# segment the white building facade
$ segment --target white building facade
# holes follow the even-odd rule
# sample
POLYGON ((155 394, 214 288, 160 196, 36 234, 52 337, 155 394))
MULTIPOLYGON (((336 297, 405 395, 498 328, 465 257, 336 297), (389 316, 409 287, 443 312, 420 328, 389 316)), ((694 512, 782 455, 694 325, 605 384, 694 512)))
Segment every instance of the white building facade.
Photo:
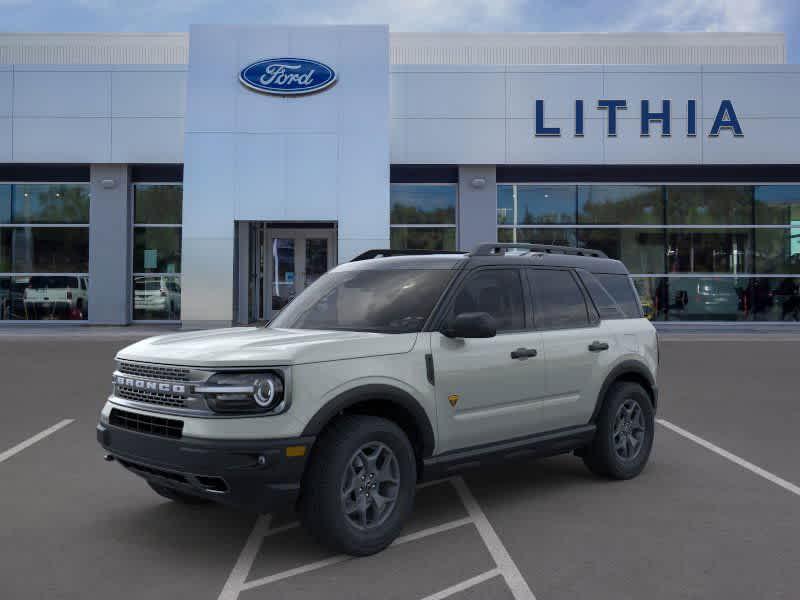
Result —
POLYGON ((120 325, 138 321, 180 321, 189 326, 214 326, 265 320, 330 267, 372 248, 466 250, 484 241, 529 242, 594 247, 624 261, 633 275, 648 316, 659 321, 797 321, 800 317, 800 149, 800 67, 786 64, 783 34, 396 34, 381 26, 194 26, 188 34, 0 34, 0 324, 55 321, 120 325), (328 68, 332 80, 310 94, 301 88, 328 68), (253 64, 254 86, 242 70, 253 64))

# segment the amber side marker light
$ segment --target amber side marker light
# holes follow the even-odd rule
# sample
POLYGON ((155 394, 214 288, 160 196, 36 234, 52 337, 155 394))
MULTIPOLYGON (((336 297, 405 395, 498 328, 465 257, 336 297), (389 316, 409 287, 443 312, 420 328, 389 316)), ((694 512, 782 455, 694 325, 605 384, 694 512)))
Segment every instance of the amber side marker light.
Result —
POLYGON ((306 446, 288 446, 285 451, 287 457, 301 457, 305 456, 306 452, 306 446))

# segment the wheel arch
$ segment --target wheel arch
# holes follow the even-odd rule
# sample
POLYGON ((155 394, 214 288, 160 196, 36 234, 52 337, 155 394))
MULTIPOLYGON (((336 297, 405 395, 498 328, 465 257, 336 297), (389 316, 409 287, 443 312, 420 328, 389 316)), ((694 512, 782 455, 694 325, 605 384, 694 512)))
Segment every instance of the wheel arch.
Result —
POLYGON ((622 381, 627 381, 639 384, 643 387, 650 397, 653 407, 653 411, 657 410, 658 397, 656 384, 652 374, 648 367, 639 361, 631 360, 627 360, 614 367, 610 372, 604 381, 599 391, 595 407, 590 422, 594 423, 598 416, 605 400, 608 391, 613 384, 622 381))
POLYGON ((405 432, 414 448, 419 464, 423 459, 432 455, 435 445, 434 430, 428 415, 420 403, 409 393, 396 387, 384 384, 366 384, 343 392, 325 404, 310 420, 304 429, 302 435, 317 436, 324 430, 333 419, 342 414, 362 414, 383 417, 396 423, 405 432))

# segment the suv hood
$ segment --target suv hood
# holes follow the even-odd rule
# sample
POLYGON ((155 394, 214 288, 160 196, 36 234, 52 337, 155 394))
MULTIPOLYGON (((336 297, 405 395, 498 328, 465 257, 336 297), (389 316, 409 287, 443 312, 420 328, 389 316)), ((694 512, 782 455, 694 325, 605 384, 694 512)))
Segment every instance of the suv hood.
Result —
POLYGON ((258 327, 234 328, 181 333, 149 338, 122 349, 117 355, 118 359, 164 364, 197 367, 255 367, 300 364, 404 353, 410 351, 418 334, 386 334, 365 332, 276 329, 258 327))

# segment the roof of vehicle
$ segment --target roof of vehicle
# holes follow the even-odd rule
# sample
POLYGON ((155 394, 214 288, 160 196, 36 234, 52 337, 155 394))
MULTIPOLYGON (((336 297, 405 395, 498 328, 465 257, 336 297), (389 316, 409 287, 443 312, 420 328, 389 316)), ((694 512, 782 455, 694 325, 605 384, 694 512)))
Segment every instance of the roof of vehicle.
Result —
POLYGON ((480 244, 473 252, 436 253, 429 251, 415 251, 370 250, 358 256, 345 266, 349 269, 410 269, 414 268, 435 269, 458 269, 470 266, 499 266, 512 264, 519 265, 554 266, 578 268, 594 273, 628 274, 628 270, 621 261, 609 258, 602 252, 589 249, 533 244, 493 244, 480 244))

